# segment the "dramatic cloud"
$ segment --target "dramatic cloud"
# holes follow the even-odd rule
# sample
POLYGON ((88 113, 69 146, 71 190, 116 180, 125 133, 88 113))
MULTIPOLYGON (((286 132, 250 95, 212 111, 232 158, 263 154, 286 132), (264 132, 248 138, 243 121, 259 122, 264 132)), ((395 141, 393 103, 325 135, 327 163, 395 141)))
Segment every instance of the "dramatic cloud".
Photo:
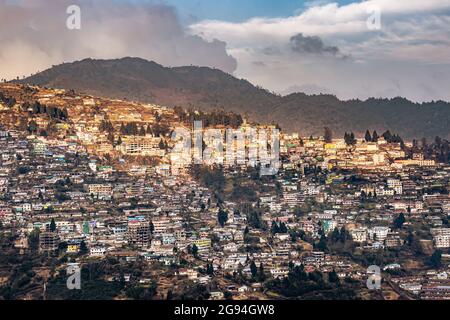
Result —
POLYGON ((318 92, 324 88, 342 98, 355 98, 404 96, 417 101, 442 99, 450 101, 450 0, 368 0, 341 5, 327 0, 310 1, 291 17, 273 18, 256 17, 243 22, 211 21, 194 21, 187 29, 180 23, 174 8, 155 4, 157 0, 0 0, 0 78, 27 75, 55 64, 86 58, 117 58, 127 56, 143 57, 168 66, 195 65, 215 67, 277 92, 289 92, 294 88, 301 88, 309 92, 318 92), (67 6, 75 3, 81 7, 82 30, 70 30, 66 29, 67 6), (376 11, 381 13, 381 30, 368 29, 367 21, 376 11), (352 59, 343 59, 350 53, 352 59))
POLYGON ((325 46, 323 42, 319 37, 315 36, 305 36, 301 33, 298 34, 290 38, 291 46, 293 51, 298 53, 319 54, 330 54, 335 56, 339 53, 339 49, 335 46, 325 46))
POLYGON ((215 39, 206 40, 196 35, 187 34, 180 23, 174 8, 163 5, 156 5, 149 1, 131 2, 133 1, 115 2, 104 0, 13 0, 0 0, 0 78, 11 78, 30 74, 59 63, 82 59, 87 57, 108 59, 129 56, 135 56, 155 61, 168 66, 195 65, 214 67, 232 73, 236 70, 237 61, 226 52, 226 43, 215 39), (67 7, 73 4, 79 5, 81 9, 81 30, 70 30, 66 28, 66 20, 69 16, 66 12, 67 7))
POLYGON ((315 86, 319 88, 329 88, 341 98, 366 98, 372 96, 405 96, 416 101, 444 99, 450 101, 450 0, 370 0, 341 5, 335 2, 321 1, 310 2, 302 11, 291 17, 277 18, 255 18, 239 23, 232 23, 224 21, 200 21, 190 26, 191 33, 210 40, 216 38, 226 41, 228 50, 239 62, 236 74, 271 90, 286 92, 288 88, 299 88, 315 86), (368 28, 368 22, 380 12, 381 29, 368 28), (351 54, 352 59, 336 59, 347 55, 351 54), (260 62, 257 66, 254 61, 260 62))

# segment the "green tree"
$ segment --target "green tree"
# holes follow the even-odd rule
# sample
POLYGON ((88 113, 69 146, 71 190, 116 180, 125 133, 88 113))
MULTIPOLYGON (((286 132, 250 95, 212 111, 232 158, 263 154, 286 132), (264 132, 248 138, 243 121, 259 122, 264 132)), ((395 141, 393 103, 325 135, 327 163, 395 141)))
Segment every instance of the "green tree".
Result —
POLYGON ((165 149, 165 144, 162 138, 159 143, 159 148, 161 149, 165 149))
POLYGON ((207 287, 203 285, 199 284, 195 284, 193 285, 189 283, 189 284, 185 285, 181 290, 179 297, 176 298, 179 300, 207 300, 210 296, 210 294, 207 287))
POLYGON ((33 120, 28 124, 28 130, 30 133, 34 133, 37 132, 38 128, 38 127, 37 123, 33 120))
POLYGON ((365 141, 367 142, 371 142, 372 140, 373 142, 372 137, 370 133, 369 130, 366 130, 365 137, 365 141))
POLYGON ((58 244, 58 250, 59 254, 62 254, 66 252, 67 250, 68 245, 67 242, 63 241, 58 244))
POLYGON ((274 221, 272 221, 271 229, 271 233, 275 235, 275 234, 279 233, 279 228, 278 224, 274 221))
POLYGON ((344 139, 346 144, 349 145, 355 145, 357 141, 356 142, 355 136, 353 132, 349 133, 345 132, 344 139))
POLYGON ((334 228, 334 229, 329 237, 329 238, 332 244, 333 243, 337 243, 340 239, 341 238, 339 228, 335 227, 337 228, 334 228))
POLYGON ((228 220, 228 212, 224 210, 220 209, 219 208, 218 215, 218 221, 221 226, 224 227, 225 224, 228 220))
POLYGON ((259 275, 259 281, 262 282, 266 279, 263 263, 260 263, 259 273, 258 277, 259 275))
POLYGON ((151 235, 152 234, 154 233, 154 228, 155 230, 153 222, 151 221, 149 225, 151 235))
POLYGON ((50 225, 50 230, 51 232, 55 232, 56 230, 56 224, 54 218, 52 218, 50 225))
POLYGON ((80 246, 79 253, 82 255, 84 255, 88 253, 89 251, 85 242, 83 241, 81 241, 80 246))
POLYGON ((334 283, 339 283, 339 278, 335 270, 333 268, 332 272, 331 272, 328 274, 329 282, 334 283))
POLYGON ((206 267, 206 272, 207 274, 212 276, 213 274, 214 276, 214 268, 212 263, 210 264, 209 262, 206 267))
POLYGON ((392 135, 390 131, 388 130, 382 134, 382 136, 387 142, 391 142, 390 141, 392 137, 392 135))
POLYGON ((372 135, 372 141, 374 142, 378 142, 379 136, 376 130, 375 129, 372 135))
POLYGON ((40 232, 39 229, 35 228, 33 231, 32 230, 28 236, 28 244, 30 249, 34 252, 38 250, 39 248, 39 236, 40 232))
POLYGON ((258 272, 257 266, 256 265, 254 261, 253 260, 250 264, 250 270, 253 278, 255 278, 257 276, 258 272))
POLYGON ((405 214, 401 213, 394 219, 394 228, 397 229, 401 229, 406 220, 404 215, 405 214))
POLYGON ((224 294, 224 299, 227 300, 233 300, 233 294, 229 291, 225 291, 224 294))
POLYGON ((127 289, 126 291, 126 295, 130 298, 134 300, 150 300, 156 295, 157 291, 157 283, 154 281, 152 281, 149 287, 138 286, 134 286, 127 289))
POLYGON ((323 234, 322 234, 320 239, 317 245, 317 249, 321 251, 325 251, 324 252, 328 250, 327 241, 326 236, 323 234))
POLYGON ((351 132, 350 137, 350 143, 351 145, 355 145, 357 142, 357 141, 353 132, 351 132))
POLYGON ((193 245, 191 251, 192 249, 192 254, 196 259, 198 256, 198 248, 196 244, 193 245))
POLYGON ((436 269, 441 267, 442 265, 442 252, 439 250, 435 250, 431 257, 430 257, 429 261, 429 265, 436 269))

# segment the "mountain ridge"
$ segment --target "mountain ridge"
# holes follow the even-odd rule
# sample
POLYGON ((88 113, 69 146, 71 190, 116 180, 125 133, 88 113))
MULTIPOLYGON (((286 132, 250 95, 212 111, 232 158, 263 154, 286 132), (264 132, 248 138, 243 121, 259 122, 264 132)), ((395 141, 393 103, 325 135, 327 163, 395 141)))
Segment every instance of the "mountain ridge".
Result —
POLYGON ((441 100, 422 103, 412 102, 403 97, 387 98, 370 98, 366 100, 353 99, 344 101, 331 94, 311 95, 300 93, 294 93, 284 96, 277 95, 255 85, 244 79, 240 79, 217 69, 193 66, 165 67, 153 61, 132 57, 126 57, 121 59, 101 60, 88 58, 83 60, 58 65, 24 79, 15 82, 54 88, 72 89, 94 95, 165 105, 171 107, 177 106, 208 111, 215 109, 222 109, 240 113, 251 120, 260 122, 277 123, 285 130, 299 132, 303 135, 318 135, 323 133, 323 127, 330 127, 339 138, 345 131, 353 131, 361 136, 367 129, 381 131, 388 130, 395 132, 408 139, 440 136, 446 138, 450 138, 450 103, 441 100))

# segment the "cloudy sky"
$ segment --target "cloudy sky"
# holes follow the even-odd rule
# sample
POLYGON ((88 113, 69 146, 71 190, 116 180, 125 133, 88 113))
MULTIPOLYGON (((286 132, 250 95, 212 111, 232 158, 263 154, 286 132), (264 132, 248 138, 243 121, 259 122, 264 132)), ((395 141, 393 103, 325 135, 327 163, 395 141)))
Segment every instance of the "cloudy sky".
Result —
POLYGON ((309 93, 332 93, 343 99, 358 98, 403 96, 416 101, 425 101, 441 99, 450 101, 450 0, 377 0, 363 1, 341 0, 337 1, 319 0, 306 1, 294 0, 35 0, 0 0, 0 77, 9 79, 43 70, 54 64, 87 58, 117 58, 125 56, 136 56, 153 60, 167 66, 191 65, 203 65, 217 68, 282 94, 298 91, 309 93), (66 29, 67 7, 74 4, 81 8, 81 30, 66 29))

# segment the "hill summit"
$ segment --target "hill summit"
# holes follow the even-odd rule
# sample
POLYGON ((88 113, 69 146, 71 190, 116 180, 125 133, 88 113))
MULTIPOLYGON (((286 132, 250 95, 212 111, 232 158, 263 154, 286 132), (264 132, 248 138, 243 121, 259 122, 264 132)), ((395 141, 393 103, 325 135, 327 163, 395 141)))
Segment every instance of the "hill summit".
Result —
POLYGON ((157 63, 139 58, 126 57, 121 59, 107 60, 86 59, 79 61, 58 65, 18 82, 46 87, 70 89, 98 96, 152 103, 169 106, 177 106, 207 111, 222 109, 239 113, 254 121, 269 123, 277 123, 286 131, 294 131, 306 135, 322 135, 325 127, 329 127, 340 138, 347 130, 362 135, 367 129, 381 132, 387 130, 397 133, 407 139, 440 136, 450 138, 450 102, 436 101, 421 104, 412 102, 404 98, 356 100, 341 101, 332 95, 307 95, 303 93, 296 93, 285 96, 276 95, 243 79, 238 79, 217 69, 193 66, 177 67, 165 67, 157 63))

